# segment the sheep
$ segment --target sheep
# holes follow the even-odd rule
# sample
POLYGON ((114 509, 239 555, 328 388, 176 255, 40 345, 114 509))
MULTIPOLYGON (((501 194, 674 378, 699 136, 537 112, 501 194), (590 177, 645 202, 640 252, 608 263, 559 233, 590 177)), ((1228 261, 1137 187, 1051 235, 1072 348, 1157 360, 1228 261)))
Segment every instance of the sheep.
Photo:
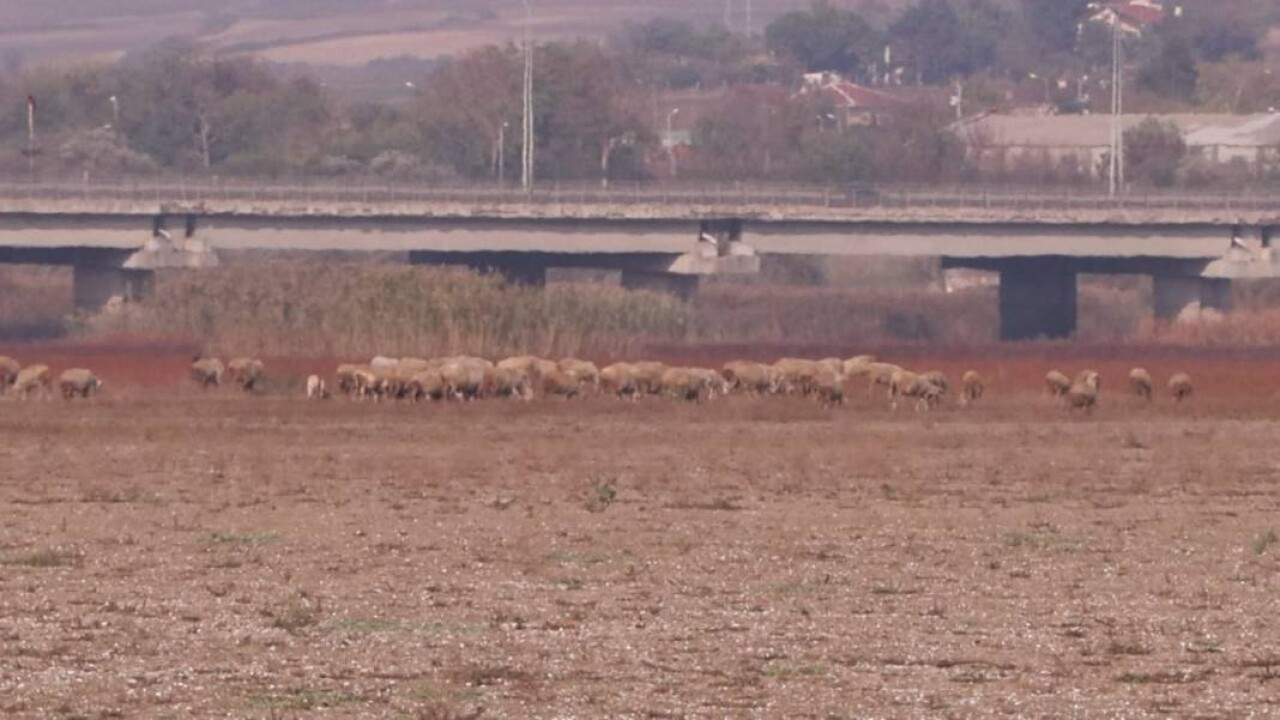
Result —
POLYGON ((701 381, 707 392, 708 399, 713 399, 718 395, 727 395, 730 389, 729 383, 722 374, 715 370, 703 368, 691 368, 690 372, 701 381))
POLYGON ((873 362, 867 364, 864 375, 868 381, 868 396, 872 395, 878 388, 885 388, 892 396, 892 379, 895 373, 904 372, 904 368, 890 363, 873 362))
POLYGON ((690 368, 678 368, 670 368, 663 374, 661 383, 663 389, 663 393, 674 398, 694 402, 701 401, 706 379, 694 373, 690 368))
POLYGON ((730 385, 730 389, 754 396, 768 394, 778 391, 777 385, 780 377, 776 372, 771 372, 771 368, 760 363, 740 361, 728 362, 723 368, 722 374, 730 385))
POLYGON ((868 366, 877 361, 876 357, 872 355, 859 355, 846 359, 843 363, 843 374, 846 376, 861 376, 865 375, 868 366))
POLYGON ((938 388, 940 394, 945 395, 949 389, 949 384, 946 375, 941 371, 934 370, 925 372, 920 375, 921 378, 929 382, 938 388))
POLYGON ((50 368, 46 365, 36 364, 22 369, 18 372, 13 384, 14 392, 23 399, 29 399, 32 393, 38 391, 43 398, 48 399, 52 397, 52 377, 50 368))
POLYGON ((212 387, 216 388, 220 386, 225 372, 225 367, 221 361, 216 358, 206 358, 196 354, 191 362, 190 375, 193 382, 202 389, 206 389, 212 387))
POLYGON ((662 376, 669 368, 666 364, 654 361, 642 361, 634 364, 635 370, 635 381, 638 392, 642 395, 658 395, 662 392, 661 382, 662 376))
POLYGON ((396 367, 399 363, 398 359, 382 356, 376 356, 371 359, 368 365, 371 369, 388 369, 396 367))
POLYGON ((823 368, 811 381, 811 396, 824 406, 829 407, 841 406, 844 402, 844 388, 842 375, 834 372, 828 368, 823 368))
POLYGON ((599 379, 599 368, 593 363, 575 358, 566 358, 558 361, 557 366, 560 371, 578 380, 580 384, 587 388, 594 390, 598 387, 599 379))
POLYGON ((410 401, 415 402, 429 399, 435 401, 444 400, 447 391, 443 375, 437 370, 435 371, 426 371, 415 374, 408 382, 406 396, 410 401))
POLYGON ((813 379, 824 366, 816 361, 796 358, 783 358, 775 363, 773 367, 781 378, 779 385, 779 391, 785 394, 797 394, 808 395, 812 388, 813 379))
POLYGON ((1180 402, 1190 397, 1193 392, 1193 386, 1192 381, 1189 375, 1185 373, 1176 373, 1170 377, 1167 386, 1170 393, 1176 402, 1180 402))
POLYGON ((227 365, 226 373, 229 380, 237 385, 246 392, 261 391, 265 378, 265 367, 261 360, 253 358, 241 357, 230 360, 227 365))
POLYGON ((985 382, 981 375, 976 371, 972 370, 967 370, 962 377, 962 386, 961 405, 967 405, 977 401, 985 394, 985 382))
POLYGON ((630 363, 620 362, 607 366, 599 372, 599 384, 601 392, 613 394, 620 398, 628 398, 634 401, 639 398, 639 392, 637 384, 637 368, 630 363))
POLYGON ((505 359, 496 364, 496 368, 514 370, 524 373, 530 380, 535 382, 544 376, 559 369, 555 362, 533 356, 518 356, 505 359))
POLYGON ((90 370, 79 368, 65 370, 59 377, 59 386, 61 394, 64 400, 70 400, 76 397, 80 397, 86 399, 100 391, 104 384, 90 370))
POLYGON ((540 379, 543 396, 558 396, 567 399, 575 398, 581 396, 582 383, 575 377, 557 369, 544 375, 540 379))
POLYGON ((440 370, 445 383, 447 396, 453 399, 470 401, 480 397, 485 385, 486 373, 491 372, 496 367, 484 359, 468 357, 461 357, 447 361, 443 364, 440 370))
POLYGON ((355 366, 352 371, 353 393, 357 399, 373 399, 377 401, 381 395, 381 387, 379 375, 367 366, 355 366))
POLYGON ((1153 390, 1153 381, 1151 376, 1147 370, 1143 368, 1135 368, 1130 371, 1129 377, 1130 389, 1140 398, 1148 401, 1152 400, 1153 390))
POLYGON ((909 397, 916 398, 915 410, 930 409, 937 405, 941 399, 941 393, 939 388, 921 376, 905 370, 900 370, 892 374, 889 384, 889 390, 891 401, 891 408, 896 411, 899 397, 909 397))
POLYGON ((1071 380, 1064 374, 1057 370, 1051 370, 1046 375, 1044 381, 1044 385, 1046 393, 1055 398, 1060 398, 1065 397, 1072 385, 1071 380))
POLYGON ((19 372, 22 369, 20 363, 10 357, 4 356, 0 356, 0 395, 4 395, 7 391, 14 383, 19 372))
POLYGON ((1100 376, 1095 371, 1083 371, 1077 375, 1077 379, 1069 388, 1066 395, 1068 409, 1073 411, 1079 409, 1086 413, 1090 413, 1096 408, 1100 387, 1100 376))
POLYGON ((825 358, 817 361, 817 364, 827 369, 842 379, 845 374, 844 367, 844 361, 839 358, 825 358))
POLYGON ((1073 382, 1078 383, 1092 384, 1096 390, 1100 390, 1101 384, 1101 376, 1096 370, 1086 369, 1078 372, 1073 382))
POLYGON ((527 374, 519 370, 508 368, 500 368, 490 365, 485 368, 484 390, 482 394, 486 396, 519 399, 527 401, 533 399, 533 383, 527 374))
POLYGON ((348 396, 355 396, 358 390, 357 375, 360 371, 371 372, 371 368, 367 365, 349 364, 340 364, 335 371, 335 378, 338 391, 348 396))
POLYGON ((330 396, 327 386, 324 380, 318 376, 313 374, 308 377, 306 383, 306 394, 308 399, 328 399, 330 396))

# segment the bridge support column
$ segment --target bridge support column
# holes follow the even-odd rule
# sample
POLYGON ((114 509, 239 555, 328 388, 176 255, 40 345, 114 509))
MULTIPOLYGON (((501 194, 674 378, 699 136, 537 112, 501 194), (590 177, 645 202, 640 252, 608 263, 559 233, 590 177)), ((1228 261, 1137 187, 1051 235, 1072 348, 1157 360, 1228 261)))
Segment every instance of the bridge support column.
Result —
POLYGON ((670 294, 686 302, 692 300, 696 293, 699 283, 699 276, 695 275, 624 269, 621 274, 621 284, 624 288, 634 290, 642 290, 670 294))
POLYGON ((98 311, 116 303, 137 301, 150 297, 154 292, 154 279, 155 271, 146 269, 134 269, 88 266, 75 266, 73 272, 73 285, 74 305, 77 310, 98 311))
POLYGON ((1156 275, 1153 279, 1153 296, 1154 312, 1157 319, 1169 321, 1194 320, 1211 317, 1229 311, 1231 306, 1231 283, 1228 279, 1156 275))
POLYGON ((1075 332, 1077 319, 1077 280, 1075 271, 1067 264, 1052 258, 1009 261, 1000 270, 999 302, 1000 320, 1000 339, 1005 340, 1022 340, 1040 338, 1067 338, 1075 332))

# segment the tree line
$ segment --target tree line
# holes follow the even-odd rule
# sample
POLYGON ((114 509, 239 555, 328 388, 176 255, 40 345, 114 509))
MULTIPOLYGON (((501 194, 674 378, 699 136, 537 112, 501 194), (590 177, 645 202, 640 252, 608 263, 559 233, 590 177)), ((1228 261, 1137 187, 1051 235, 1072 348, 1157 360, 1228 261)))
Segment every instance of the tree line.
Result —
MULTIPOLYGON (((642 179, 669 174, 664 136, 672 94, 698 96, 701 110, 679 122, 689 141, 677 150, 681 178, 726 180, 755 179, 836 182, 927 182, 982 179, 948 125, 955 117, 947 99, 958 82, 972 106, 999 106, 1035 77, 1043 79, 1045 95, 1068 112, 1088 109, 1084 95, 1048 78, 1102 78, 1110 61, 1110 31, 1088 21, 1088 0, 918 0, 886 25, 822 1, 776 18, 757 38, 662 18, 625 26, 605 42, 543 41, 534 48, 534 131, 540 180, 642 179), (866 85, 937 87, 886 122, 843 123, 827 94, 800 92, 800 76, 813 71, 830 71, 866 85)), ((89 176, 168 171, 211 174, 360 176, 419 181, 518 179, 521 148, 523 52, 515 45, 483 47, 437 63, 425 77, 413 77, 408 99, 375 102, 353 100, 308 74, 283 70, 247 55, 224 54, 189 40, 171 39, 112 63, 10 69, 0 74, 0 171, 89 176), (34 101, 35 136, 28 136, 28 101, 34 101)), ((1133 109, 1252 111, 1280 105, 1280 78, 1273 79, 1262 61, 1262 34, 1280 11, 1256 0, 1183 0, 1184 10, 1126 43, 1133 109)), ((1145 133, 1137 150, 1170 146, 1145 133)))

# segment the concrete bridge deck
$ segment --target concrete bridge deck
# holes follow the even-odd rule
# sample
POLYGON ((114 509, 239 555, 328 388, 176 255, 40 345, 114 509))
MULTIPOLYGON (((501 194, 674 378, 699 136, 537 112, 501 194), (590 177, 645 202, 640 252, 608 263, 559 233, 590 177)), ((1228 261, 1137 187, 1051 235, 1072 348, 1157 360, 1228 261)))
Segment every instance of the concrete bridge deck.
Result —
POLYGON ((148 289, 154 269, 212 266, 218 250, 386 251, 407 253, 411 262, 465 265, 496 270, 519 282, 541 282, 548 267, 597 267, 621 270, 624 285, 690 294, 700 275, 756 272, 760 254, 939 256, 946 267, 975 267, 1001 272, 1002 334, 1007 338, 1070 334, 1075 325, 1075 276, 1081 272, 1147 273, 1157 277, 1157 314, 1173 318, 1189 309, 1225 309, 1223 281, 1240 277, 1280 277, 1280 265, 1271 254, 1271 235, 1280 228, 1280 196, 1154 194, 1111 199, 1095 195, 980 191, 963 192, 769 187, 541 187, 532 193, 500 188, 362 187, 209 184, 0 185, 0 262, 69 264, 77 267, 77 302, 90 306, 148 289))

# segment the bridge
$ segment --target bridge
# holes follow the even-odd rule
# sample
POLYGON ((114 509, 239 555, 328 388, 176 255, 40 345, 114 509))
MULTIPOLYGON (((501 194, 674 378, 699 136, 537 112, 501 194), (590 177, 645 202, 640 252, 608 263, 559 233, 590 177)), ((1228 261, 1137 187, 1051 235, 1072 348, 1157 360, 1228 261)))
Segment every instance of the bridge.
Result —
POLYGON ((1155 277, 1155 315, 1169 319, 1229 308, 1231 279, 1280 276, 1280 262, 1272 257, 1271 239, 1280 226, 1280 194, 1143 194, 1115 198, 1076 192, 946 189, 837 188, 782 186, 545 185, 531 192, 493 186, 448 187, 176 181, 161 183, 0 184, 0 262, 73 265, 77 308, 93 308, 150 294, 157 270, 217 266, 219 250, 403 252, 412 263, 461 265, 500 272, 513 282, 541 284, 549 267, 587 267, 619 270, 624 286, 691 295, 702 276, 758 272, 761 254, 939 256, 944 266, 977 268, 1000 273, 1001 336, 1010 339, 1069 336, 1075 329, 1077 273, 1141 273, 1155 277))

